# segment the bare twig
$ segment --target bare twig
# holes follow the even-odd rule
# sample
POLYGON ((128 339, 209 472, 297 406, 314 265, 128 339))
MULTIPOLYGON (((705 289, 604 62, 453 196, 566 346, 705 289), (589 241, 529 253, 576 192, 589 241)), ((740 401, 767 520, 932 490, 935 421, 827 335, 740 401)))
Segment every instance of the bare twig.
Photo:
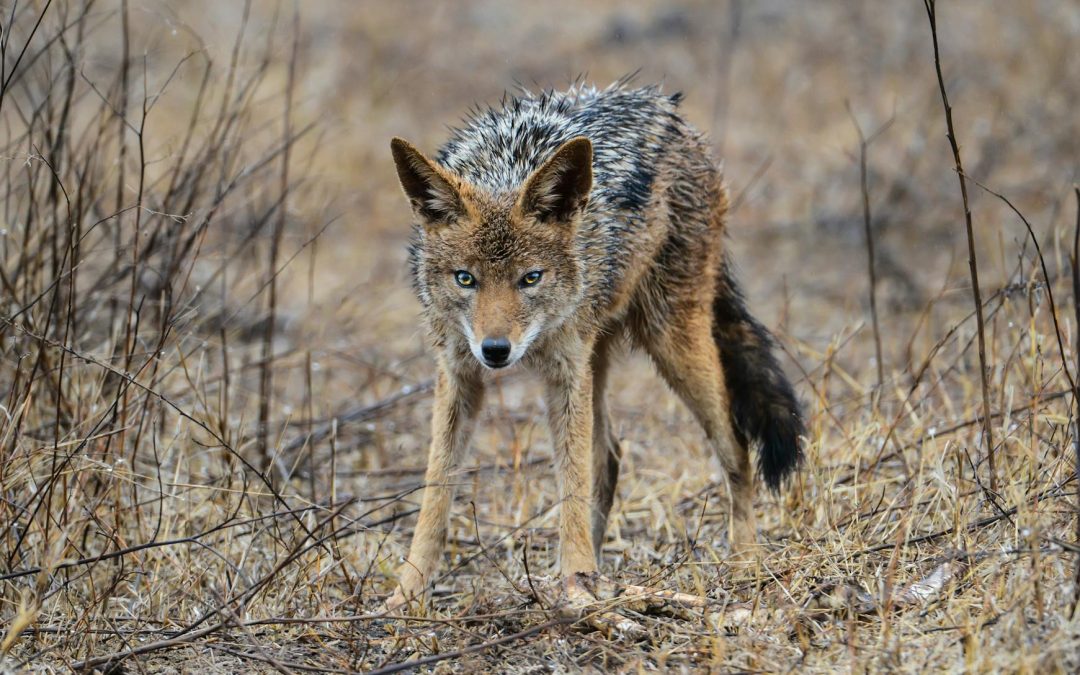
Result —
POLYGON ((281 452, 286 453, 297 451, 307 443, 315 444, 329 436, 334 428, 347 424, 355 424, 371 420, 379 414, 391 408, 400 402, 428 394, 434 389, 434 380, 429 380, 416 385, 405 385, 401 390, 394 394, 374 403, 353 408, 346 410, 335 416, 331 421, 313 428, 305 434, 298 437, 284 446, 281 452))
POLYGON ((975 238, 964 172, 950 105, 942 71, 937 27, 936 0, 923 0, 928 15, 934 51, 934 63, 947 126, 947 135, 952 152, 960 186, 964 213, 973 299, 976 315, 981 388, 982 387, 983 427, 990 478, 990 489, 996 493, 998 487, 995 463, 995 450, 990 412, 989 376, 985 342, 985 326, 982 311, 983 306, 979 284, 975 238))
MULTIPOLYGON (((1080 373, 1080 186, 1075 186, 1074 191, 1077 204, 1076 224, 1074 230, 1072 257, 1072 281, 1074 312, 1078 328, 1075 345, 1077 372, 1080 373)), ((1080 476, 1080 396, 1076 396, 1076 391, 1074 386, 1073 446, 1074 450, 1074 469, 1075 475, 1080 476)), ((1075 618, 1080 601, 1080 555, 1075 559, 1074 586, 1074 595, 1070 612, 1070 617, 1075 618)), ((1080 494, 1077 498, 1076 534, 1077 541, 1080 541, 1080 494)))
POLYGON ((293 139, 292 130, 292 112, 299 39, 299 6, 294 2, 293 13, 293 38, 288 66, 283 117, 283 152, 281 156, 281 165, 279 189, 281 200, 271 238, 267 267, 268 283, 268 315, 265 325, 262 346, 263 363, 260 374, 259 433, 259 447, 262 457, 264 472, 268 470, 277 451, 271 451, 268 445, 270 418, 273 396, 273 346, 277 317, 277 303, 278 299, 277 272, 279 251, 287 217, 289 201, 289 166, 293 139))
POLYGON ((892 125, 893 117, 888 120, 868 137, 865 136, 849 101, 845 101, 847 109, 858 135, 860 144, 859 162, 861 191, 863 203, 863 210, 868 262, 869 290, 868 288, 872 320, 878 380, 877 384, 878 396, 884 384, 884 371, 881 338, 877 305, 877 282, 875 248, 871 212, 867 166, 867 155, 869 145, 892 125))

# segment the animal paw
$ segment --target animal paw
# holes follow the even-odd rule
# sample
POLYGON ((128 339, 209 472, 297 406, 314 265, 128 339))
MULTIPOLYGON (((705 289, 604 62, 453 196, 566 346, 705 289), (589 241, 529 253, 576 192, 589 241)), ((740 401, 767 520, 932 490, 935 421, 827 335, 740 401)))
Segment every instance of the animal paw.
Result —
POLYGON ((561 613, 578 617, 588 625, 611 638, 638 640, 647 637, 647 630, 640 622, 619 611, 627 608, 620 607, 618 586, 606 577, 597 573, 576 573, 563 579, 559 609, 561 613))
POLYGON ((577 573, 564 578, 560 584, 548 578, 530 578, 526 587, 532 588, 541 603, 566 616, 577 618, 584 624, 611 637, 633 640, 647 638, 648 632, 640 620, 649 614, 661 614, 687 620, 692 619, 694 612, 712 606, 716 602, 706 597, 634 585, 622 584, 597 573, 577 573))
POLYGON ((408 590, 404 584, 399 583, 392 595, 385 602, 382 608, 384 613, 400 613, 407 610, 413 605, 419 602, 423 595, 423 589, 415 590, 408 590))

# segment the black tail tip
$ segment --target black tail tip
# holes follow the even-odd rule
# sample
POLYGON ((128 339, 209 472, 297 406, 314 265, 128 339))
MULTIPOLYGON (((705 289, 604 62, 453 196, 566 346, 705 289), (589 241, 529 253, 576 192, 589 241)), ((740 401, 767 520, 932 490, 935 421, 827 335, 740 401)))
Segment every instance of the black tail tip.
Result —
POLYGON ((760 430, 758 460, 759 473, 770 490, 778 493, 786 478, 794 473, 801 463, 802 457, 801 437, 804 432, 804 426, 797 408, 793 409, 789 408, 770 417, 764 428, 760 430))

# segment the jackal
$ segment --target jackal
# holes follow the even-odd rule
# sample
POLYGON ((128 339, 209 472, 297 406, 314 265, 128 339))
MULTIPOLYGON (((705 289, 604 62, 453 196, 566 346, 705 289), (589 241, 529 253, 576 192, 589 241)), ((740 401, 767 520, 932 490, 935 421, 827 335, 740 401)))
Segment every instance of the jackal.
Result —
POLYGON ((803 424, 794 391, 773 355, 770 333, 747 311, 723 247, 727 192, 705 139, 677 111, 681 95, 663 95, 659 86, 634 87, 622 80, 604 90, 578 84, 567 91, 509 97, 498 107, 474 112, 431 160, 404 139, 393 138, 391 147, 400 183, 414 213, 414 236, 410 252, 412 276, 438 360, 431 443, 422 505, 408 559, 399 572, 399 588, 388 604, 393 608, 424 593, 442 554, 452 498, 451 475, 461 463, 482 398, 486 373, 520 363, 537 373, 544 384, 560 495, 559 568, 570 586, 578 573, 595 572, 619 473, 621 450, 604 400, 613 353, 624 344, 644 351, 698 420, 728 477, 730 500, 729 538, 734 549, 754 542, 756 536, 749 445, 758 445, 758 472, 774 491, 800 462, 803 424))

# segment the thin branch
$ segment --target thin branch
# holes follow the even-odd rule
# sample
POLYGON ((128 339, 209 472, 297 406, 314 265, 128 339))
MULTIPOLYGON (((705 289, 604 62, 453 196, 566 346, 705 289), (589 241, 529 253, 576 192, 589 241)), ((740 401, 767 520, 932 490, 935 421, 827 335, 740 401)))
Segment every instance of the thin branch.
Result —
MULTIPOLYGON (((1074 311, 1077 322, 1076 352, 1077 356, 1077 370, 1080 374, 1080 266, 1080 209, 1080 186, 1074 186, 1074 192, 1077 203, 1077 214, 1072 253, 1072 276, 1074 311)), ((1080 477, 1080 397, 1074 396, 1074 423, 1073 427, 1074 469, 1076 475, 1080 477)), ((1074 595, 1070 612, 1070 618, 1075 620, 1080 600, 1080 556, 1076 557, 1073 587, 1074 585, 1074 595)), ((1080 495, 1077 499, 1076 536, 1080 542, 1080 495)))
POLYGON ((864 134, 849 101, 844 101, 859 138, 860 148, 859 160, 861 193, 863 202, 863 211, 868 261, 869 297, 875 346, 877 373, 877 390, 879 397, 884 383, 884 372, 881 337, 876 297, 877 283, 875 246, 869 192, 867 164, 868 146, 893 124, 894 118, 890 118, 868 138, 864 134))
POLYGON ((952 111, 943 77, 937 29, 936 0, 923 0, 928 15, 934 52, 934 63, 947 126, 947 137, 949 141, 960 186, 964 213, 973 300, 976 314, 978 349, 982 395, 983 419, 983 429, 987 452, 988 468, 990 475, 990 491, 997 492, 998 487, 995 462, 995 450, 990 409, 989 377, 985 343, 985 328, 979 282, 975 238, 970 207, 961 156, 952 115, 952 111))

